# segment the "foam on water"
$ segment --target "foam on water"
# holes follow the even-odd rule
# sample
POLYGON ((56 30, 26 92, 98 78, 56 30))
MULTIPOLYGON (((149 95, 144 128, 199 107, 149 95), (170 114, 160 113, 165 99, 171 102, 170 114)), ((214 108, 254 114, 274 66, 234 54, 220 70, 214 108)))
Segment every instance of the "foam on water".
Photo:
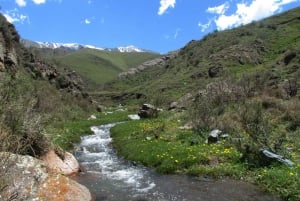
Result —
POLYGON ((125 161, 118 158, 116 154, 111 147, 112 138, 110 136, 110 128, 116 124, 110 124, 97 127, 96 126, 90 128, 94 134, 92 135, 82 137, 81 142, 78 146, 82 150, 77 152, 77 157, 84 169, 88 172, 96 172, 100 173, 102 177, 116 181, 117 185, 126 188, 131 188, 138 193, 144 192, 143 193, 147 192, 155 187, 155 184, 147 175, 148 172, 141 167, 130 165, 125 161))

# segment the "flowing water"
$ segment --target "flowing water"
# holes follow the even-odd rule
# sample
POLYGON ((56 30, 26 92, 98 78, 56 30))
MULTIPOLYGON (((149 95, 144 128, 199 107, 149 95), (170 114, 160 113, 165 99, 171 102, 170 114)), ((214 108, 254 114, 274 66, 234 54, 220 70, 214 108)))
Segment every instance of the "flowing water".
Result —
POLYGON ((264 194, 251 185, 237 181, 229 180, 214 180, 206 178, 198 178, 179 175, 160 175, 142 166, 136 165, 117 156, 111 145, 112 139, 110 136, 110 128, 116 124, 109 124, 91 128, 94 134, 82 137, 81 143, 77 145, 75 155, 84 171, 75 178, 79 182, 89 188, 96 201, 232 201, 236 200, 243 201, 273 201, 278 199, 264 194))

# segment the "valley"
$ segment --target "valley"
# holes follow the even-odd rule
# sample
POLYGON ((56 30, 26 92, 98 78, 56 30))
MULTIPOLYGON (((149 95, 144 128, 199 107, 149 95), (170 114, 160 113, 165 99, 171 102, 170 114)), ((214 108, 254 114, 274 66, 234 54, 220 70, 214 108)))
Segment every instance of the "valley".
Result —
MULTIPOLYGON (((122 49, 110 50, 75 44, 78 50, 57 45, 42 47, 20 43, 20 37, 14 27, 1 16, 0 25, 0 136, 2 141, 0 151, 27 156, 39 159, 51 150, 63 159, 65 151, 74 152, 82 167, 82 171, 76 179, 92 188, 96 183, 90 183, 96 170, 103 173, 107 161, 111 156, 102 161, 97 157, 106 153, 92 152, 104 149, 114 153, 112 164, 123 169, 141 167, 152 173, 150 177, 165 188, 168 194, 161 195, 161 200, 196 200, 190 196, 202 197, 206 200, 225 200, 232 195, 237 199, 246 201, 252 199, 243 187, 250 190, 258 200, 281 200, 296 201, 300 199, 300 94, 300 7, 287 12, 229 30, 212 32, 199 40, 193 40, 180 49, 164 55, 149 51, 137 51, 129 52, 122 49), (241 190, 215 199, 212 190, 199 195, 199 185, 208 185, 207 181, 214 183, 207 188, 222 187, 221 194, 225 194, 224 189, 227 184, 241 190), (109 130, 110 136, 102 135, 97 126, 120 122, 109 130), (178 189, 183 185, 191 194, 167 188, 168 183, 173 181, 178 189), (127 115, 140 114, 141 119, 133 120, 127 115), (96 144, 109 139, 110 145, 96 144), (97 130, 99 136, 91 133, 91 127, 97 130), (278 160, 262 151, 275 154, 278 160), (87 158, 92 157, 91 161, 85 161, 80 154, 87 158), (171 197, 172 193, 177 194, 177 199, 171 197), (122 161, 122 166, 117 162, 120 157, 122 161), (87 148, 84 143, 93 146, 87 148), (185 183, 180 183, 182 177, 185 183)), ((10 194, 9 188, 14 185, 11 178, 6 178, 5 168, 0 173, 0 195, 8 200, 14 200, 15 193, 10 194)), ((141 194, 127 199, 142 200, 157 200, 152 196, 141 194)), ((114 184, 104 182, 103 200, 114 200, 110 193, 106 194, 106 187, 114 184)), ((1 157, 0 164, 4 167, 9 167, 6 158, 1 157)), ((28 200, 42 196, 37 193, 28 195, 28 200)), ((122 194, 123 188, 116 188, 115 192, 122 194)), ((147 188, 152 182, 137 187, 147 188)), ((46 178, 43 172, 41 182, 46 178)), ((116 173, 110 171, 106 176, 116 173)), ((92 193, 100 190, 95 188, 92 193)), ((21 188, 19 195, 24 193, 21 188)))

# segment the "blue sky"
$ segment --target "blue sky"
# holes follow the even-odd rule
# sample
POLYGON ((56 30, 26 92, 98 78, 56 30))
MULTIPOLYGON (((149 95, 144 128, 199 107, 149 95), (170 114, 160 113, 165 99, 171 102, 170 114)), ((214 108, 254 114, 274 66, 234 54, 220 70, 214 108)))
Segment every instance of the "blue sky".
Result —
POLYGON ((300 0, 212 0, 208 1, 200 0, 0 0, 1 12, 8 20, 15 25, 22 38, 43 42, 78 43, 110 48, 121 46, 133 45, 142 48, 162 53, 179 49, 191 40, 196 40, 200 39, 205 35, 215 30, 223 30, 228 29, 257 20, 300 6, 300 0))

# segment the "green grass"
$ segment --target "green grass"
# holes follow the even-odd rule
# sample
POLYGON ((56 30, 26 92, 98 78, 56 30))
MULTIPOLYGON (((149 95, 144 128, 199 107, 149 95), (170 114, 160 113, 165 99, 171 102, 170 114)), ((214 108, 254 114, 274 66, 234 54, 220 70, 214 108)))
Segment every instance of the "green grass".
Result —
MULTIPOLYGON (((273 194, 281 196, 285 200, 298 201, 300 196, 300 182, 299 178, 300 172, 300 162, 293 167, 278 164, 268 167, 264 167, 250 168, 247 162, 241 160, 242 155, 230 141, 222 141, 221 143, 209 145, 205 143, 205 132, 202 136, 190 130, 179 130, 180 122, 176 116, 176 114, 164 113, 159 118, 135 121, 130 121, 116 126, 112 128, 113 144, 119 155, 123 156, 127 159, 153 168, 158 172, 166 174, 175 173, 187 174, 195 176, 210 176, 215 178, 230 177, 236 179, 240 179, 255 183, 264 190, 273 194)), ((300 152, 294 149, 294 156, 298 156, 300 152)), ((294 157, 292 161, 298 161, 294 157)))
POLYGON ((54 57, 54 59, 58 61, 58 66, 66 66, 72 70, 74 70, 86 79, 95 84, 102 84, 115 78, 116 78, 119 73, 127 70, 127 69, 136 67, 146 61, 160 56, 158 54, 146 52, 136 53, 124 53, 113 51, 103 51, 91 49, 83 49, 78 51, 71 53, 61 57, 54 57))
POLYGON ((64 123, 59 126, 53 126, 47 130, 54 145, 56 145, 60 147, 65 150, 70 150, 74 147, 74 143, 79 143, 80 141, 80 137, 84 135, 88 135, 93 133, 90 129, 91 126, 96 126, 104 124, 130 120, 128 118, 128 114, 130 114, 126 111, 115 111, 112 113, 97 113, 96 115, 97 119, 88 120, 88 117, 85 119, 70 120, 64 123))
POLYGON ((138 121, 130 122, 118 125, 112 129, 112 133, 115 146, 119 153, 127 158, 127 159, 137 161, 145 165, 155 168, 158 172, 165 173, 173 173, 179 171, 190 171, 188 170, 198 164, 206 165, 213 163, 221 163, 230 161, 234 163, 239 160, 240 154, 232 146, 228 146, 225 142, 223 143, 208 146, 199 135, 191 131, 183 131, 175 128, 179 125, 174 121, 166 122, 162 120, 147 120, 143 121, 138 121))
POLYGON ((122 95, 128 93, 142 93, 149 102, 157 92, 160 96, 168 98, 167 104, 190 92, 194 92, 204 89, 206 85, 218 79, 223 79, 235 77, 239 78, 243 75, 256 73, 260 75, 262 71, 270 73, 266 79, 277 77, 275 81, 280 82, 287 77, 287 71, 294 65, 298 65, 299 57, 300 34, 299 29, 299 7, 286 13, 266 19, 262 21, 256 22, 233 29, 220 32, 214 32, 207 35, 201 40, 192 41, 179 50, 178 54, 174 59, 170 59, 165 66, 160 66, 154 67, 127 79, 119 79, 106 86, 105 90, 118 92, 122 95), (289 66, 285 67, 282 61, 288 49, 296 52, 298 56, 293 60, 289 66), (209 68, 222 65, 224 69, 224 73, 220 73, 220 77, 214 78, 210 78, 208 75, 209 68), (240 57, 245 62, 240 64, 240 57))
POLYGON ((269 168, 262 168, 255 171, 255 182, 265 190, 271 193, 279 195, 286 200, 296 200, 294 201, 300 200, 300 164, 296 165, 298 166, 292 167, 276 166, 269 168))

